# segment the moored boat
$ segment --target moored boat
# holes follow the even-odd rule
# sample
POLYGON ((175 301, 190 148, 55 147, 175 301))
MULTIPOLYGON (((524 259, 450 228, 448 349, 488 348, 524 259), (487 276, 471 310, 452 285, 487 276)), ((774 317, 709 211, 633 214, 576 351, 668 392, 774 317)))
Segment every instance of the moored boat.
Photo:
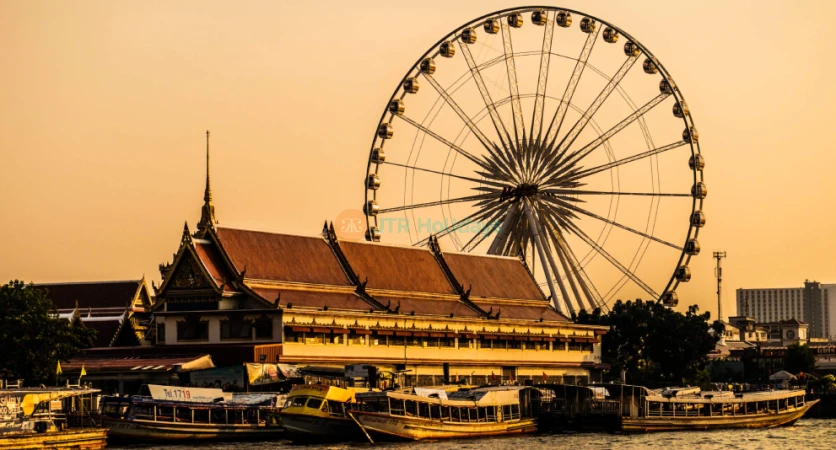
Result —
POLYGON ((107 429, 100 427, 68 428, 66 412, 73 409, 63 400, 75 397, 80 397, 99 392, 99 390, 80 387, 72 388, 32 388, 0 389, 0 449, 71 449, 90 450, 103 449, 106 444, 107 429))
POLYGON ((481 437, 536 432, 536 407, 539 403, 539 393, 536 389, 514 386, 494 386, 448 393, 442 390, 405 393, 392 391, 359 393, 355 396, 358 401, 351 412, 365 431, 376 438, 391 438, 409 440, 481 437))
POLYGON ((634 432, 721 429, 736 428, 769 428, 793 424, 802 417, 819 400, 806 400, 804 390, 784 390, 736 394, 728 391, 714 392, 702 392, 697 387, 648 391, 641 399, 641 408, 635 413, 621 418, 621 431, 634 432))
POLYGON ((194 388, 168 386, 148 385, 151 396, 115 397, 104 397, 101 405, 103 425, 109 428, 109 436, 116 440, 164 441, 169 442, 199 440, 243 440, 268 439, 282 437, 284 430, 278 418, 279 407, 284 397, 273 394, 237 394, 225 393, 218 389, 194 388))
POLYGON ((350 407, 355 401, 355 394, 359 391, 367 391, 369 388, 342 388, 334 386, 315 384, 294 386, 289 393, 285 404, 280 414, 282 423, 287 432, 287 437, 292 439, 329 440, 350 440, 363 438, 362 433, 355 422, 348 414, 350 407))

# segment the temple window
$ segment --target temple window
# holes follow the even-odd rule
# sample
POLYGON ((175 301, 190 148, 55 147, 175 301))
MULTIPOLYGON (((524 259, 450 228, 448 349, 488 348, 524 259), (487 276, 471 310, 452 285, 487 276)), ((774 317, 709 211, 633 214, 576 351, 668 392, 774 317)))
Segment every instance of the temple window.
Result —
POLYGON ((165 342, 165 324, 164 322, 160 322, 156 324, 156 342, 159 344, 164 344, 165 342))
POLYGON ((480 337, 477 342, 478 344, 478 348, 481 349, 491 349, 492 347, 492 340, 486 339, 484 337, 480 337))
POLYGON ((273 339, 273 320, 268 317, 263 315, 254 322, 255 335, 256 339, 273 339))
POLYGON ((355 333, 351 333, 348 337, 348 345, 351 346, 364 346, 366 342, 365 337, 365 335, 355 333))
POLYGON ((316 333, 310 332, 312 333, 305 333, 305 344, 325 344, 326 340, 326 337, 324 333, 316 333))
POLYGON ((184 320, 177 322, 177 337, 178 341, 197 341, 208 340, 209 336, 209 326, 208 321, 202 321, 199 316, 193 315, 184 317, 184 320))
POLYGON ((442 348, 454 348, 455 346, 455 338, 443 337, 442 338, 438 338, 438 346, 442 348))
POLYGON ((252 320, 244 320, 241 315, 234 314, 230 314, 226 320, 221 320, 220 324, 221 330, 221 339, 252 339, 252 320))

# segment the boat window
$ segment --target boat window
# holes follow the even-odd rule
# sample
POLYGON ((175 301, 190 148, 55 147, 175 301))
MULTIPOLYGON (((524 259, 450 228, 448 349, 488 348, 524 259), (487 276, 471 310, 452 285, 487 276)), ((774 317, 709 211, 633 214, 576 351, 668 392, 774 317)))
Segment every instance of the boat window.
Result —
POLYGON ((227 418, 226 411, 222 409, 215 409, 211 411, 211 423, 219 424, 223 424, 227 423, 227 418))
POLYGON ((290 406, 299 407, 303 407, 307 401, 308 397, 302 396, 298 396, 300 397, 294 397, 290 406))
POLYGON ((390 407, 391 414, 396 415, 405 415, 404 407, 405 403, 403 400, 397 399, 389 399, 390 407))
POLYGON ((431 418, 430 415, 430 408, 428 403, 420 402, 418 402, 419 412, 419 416, 423 418, 431 418))
POLYGON ((487 421, 491 422, 495 422, 496 420, 496 408, 493 406, 489 406, 487 407, 486 408, 486 415, 487 421))
POLYGON ((511 414, 511 405, 503 405, 502 408, 502 412, 503 420, 510 420, 511 414))
POLYGON ((135 405, 135 418, 154 420, 154 415, 153 406, 143 405, 135 405))
POLYGON ((174 408, 170 406, 157 406, 157 421, 173 421, 174 415, 174 408))
POLYGON ((515 404, 511 406, 511 419, 519 419, 520 417, 520 409, 519 405, 515 404))
POLYGON ((244 417, 245 423, 253 425, 258 425, 260 421, 259 418, 259 410, 250 408, 244 411, 244 417))
POLYGON ((439 418, 442 420, 448 421, 451 419, 450 414, 450 409, 452 408, 445 406, 441 406, 440 409, 439 414, 439 418))
POLYGON ((315 409, 319 409, 323 402, 323 400, 319 398, 310 398, 307 402, 307 407, 310 408, 315 409))
POLYGON ((416 402, 411 400, 407 400, 406 402, 405 400, 405 408, 404 415, 409 416, 417 416, 418 414, 418 406, 416 402))
MULTIPOLYGON (((345 414, 344 409, 344 405, 340 402, 333 400, 327 400, 327 406, 323 409, 329 411, 332 416, 344 416, 345 414)), ((373 402, 370 404, 376 405, 378 402, 373 402)))
POLYGON ((243 411, 241 410, 231 410, 227 412, 229 417, 228 422, 230 424, 242 424, 243 422, 243 411))
POLYGON ((192 416, 191 409, 184 407, 177 407, 176 410, 176 421, 179 422, 188 422, 188 423, 192 422, 192 416))
POLYGON ((209 421, 209 410, 203 409, 197 409, 195 410, 194 411, 194 423, 208 423, 209 421))
POLYGON ((487 419, 487 408, 485 407, 482 407, 478 408, 478 421, 481 422, 485 422, 487 419))

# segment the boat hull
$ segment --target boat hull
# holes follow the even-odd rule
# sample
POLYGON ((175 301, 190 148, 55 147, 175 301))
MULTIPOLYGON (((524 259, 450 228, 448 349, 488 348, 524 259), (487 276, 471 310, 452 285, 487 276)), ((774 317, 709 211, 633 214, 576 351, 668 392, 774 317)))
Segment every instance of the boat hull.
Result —
POLYGON ((807 401, 804 406, 772 414, 708 417, 659 417, 623 418, 621 424, 621 430, 627 432, 681 431, 690 430, 704 430, 742 428, 770 428, 789 425, 793 424, 805 414, 818 400, 807 401))
POLYGON ((287 434, 287 438, 295 440, 354 440, 365 439, 355 422, 347 417, 343 418, 337 417, 321 417, 304 414, 295 414, 281 413, 280 417, 287 434))
POLYGON ((475 423, 471 422, 454 422, 396 416, 377 413, 354 411, 353 414, 368 433, 379 438, 406 440, 469 438, 519 434, 535 432, 537 430, 536 419, 523 419, 506 422, 475 423))
POLYGON ((18 450, 31 449, 63 449, 86 450, 96 450, 105 448, 108 430, 104 428, 89 428, 85 429, 73 429, 65 431, 42 433, 32 433, 0 435, 0 449, 14 449, 18 450))
POLYGON ((276 426, 266 427, 239 425, 230 426, 225 425, 179 423, 169 423, 149 421, 103 418, 103 426, 109 428, 109 439, 118 440, 164 441, 168 442, 179 441, 224 440, 253 440, 279 438, 284 435, 284 429, 276 426))

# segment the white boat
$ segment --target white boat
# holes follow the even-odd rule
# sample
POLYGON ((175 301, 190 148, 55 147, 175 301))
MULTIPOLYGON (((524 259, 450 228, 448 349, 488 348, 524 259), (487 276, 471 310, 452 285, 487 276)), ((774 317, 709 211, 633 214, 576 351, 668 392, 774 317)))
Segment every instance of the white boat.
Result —
POLYGON ((442 390, 427 390, 409 393, 391 391, 358 393, 352 413, 363 430, 376 438, 392 438, 410 440, 482 437, 536 432, 535 405, 539 405, 539 392, 534 389, 515 386, 495 386, 448 393, 442 390))

